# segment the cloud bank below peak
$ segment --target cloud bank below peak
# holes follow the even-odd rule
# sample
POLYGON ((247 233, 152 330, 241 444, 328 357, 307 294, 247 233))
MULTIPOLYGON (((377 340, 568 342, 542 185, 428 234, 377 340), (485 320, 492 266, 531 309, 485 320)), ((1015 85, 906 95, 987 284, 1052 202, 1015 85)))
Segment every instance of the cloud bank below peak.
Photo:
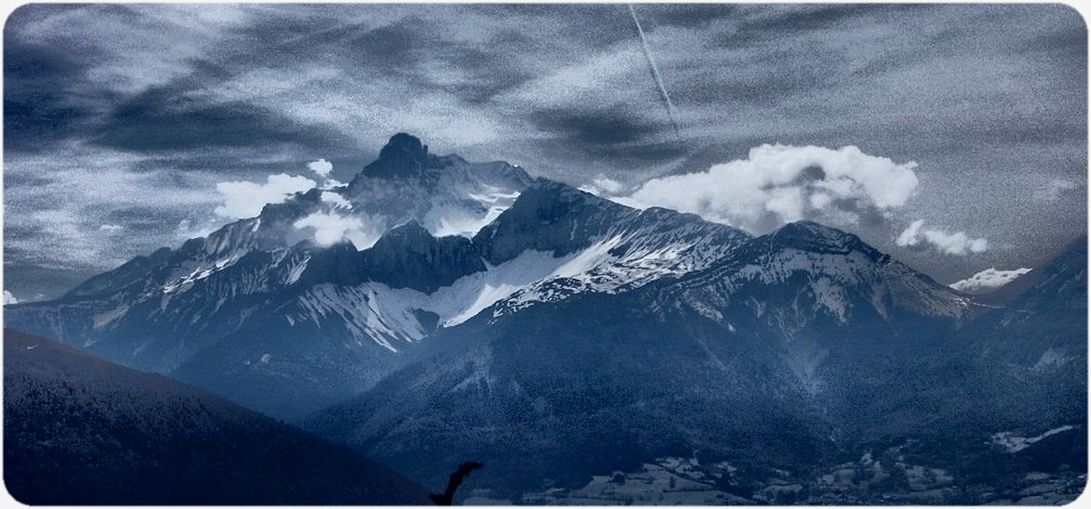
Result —
POLYGON ((358 249, 365 249, 371 247, 382 234, 381 227, 385 222, 384 218, 358 217, 341 214, 334 210, 315 212, 294 222, 293 226, 297 229, 308 231, 312 233, 314 241, 321 246, 329 246, 346 240, 350 242, 358 249))
POLYGON ((223 204, 213 209, 216 215, 231 219, 239 219, 257 216, 265 205, 272 203, 281 203, 294 194, 308 191, 316 187, 316 182, 305 177, 282 174, 268 175, 265 183, 257 183, 245 181, 232 181, 217 183, 216 188, 224 200, 223 204))

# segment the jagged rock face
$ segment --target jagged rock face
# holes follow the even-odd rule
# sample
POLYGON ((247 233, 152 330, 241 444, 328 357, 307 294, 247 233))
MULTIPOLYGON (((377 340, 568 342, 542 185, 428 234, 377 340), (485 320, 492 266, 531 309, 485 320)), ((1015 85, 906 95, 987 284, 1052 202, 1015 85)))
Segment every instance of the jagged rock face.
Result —
POLYGON ((843 322, 874 317, 889 318, 897 313, 956 319, 967 313, 974 305, 969 299, 898 262, 868 245, 855 236, 811 222, 802 221, 789 224, 770 234, 753 240, 717 262, 705 271, 694 274, 669 290, 691 294, 688 298, 698 307, 710 299, 732 299, 720 303, 725 306, 739 304, 738 296, 752 299, 749 305, 758 311, 768 308, 771 312, 798 311, 803 308, 802 317, 818 312, 843 322), (791 291, 803 290, 809 295, 807 302, 793 302, 795 295, 781 295, 782 302, 771 302, 767 291, 758 289, 779 285, 791 291), (761 300, 751 298, 761 294, 761 300))
POLYGON ((367 275, 362 269, 362 262, 360 253, 350 242, 342 242, 324 249, 315 250, 305 263, 295 285, 302 288, 323 284, 356 285, 366 280, 367 275))
POLYGON ((550 252, 560 256, 588 247, 591 240, 601 237, 613 226, 636 215, 637 211, 577 190, 560 183, 540 179, 527 190, 513 206, 502 214, 496 221, 484 228, 473 239, 480 246, 484 257, 492 264, 499 264, 509 260, 528 249, 550 252))
MULTIPOLYGON (((694 246, 723 248, 719 255, 737 246, 750 236, 740 230, 707 222, 697 216, 653 207, 642 212, 578 190, 563 184, 542 179, 531 185, 514 205, 473 238, 484 258, 493 264, 500 264, 512 259, 528 249, 554 253, 556 257, 578 252, 598 242, 614 239, 610 254, 621 259, 637 252, 647 259, 647 253, 640 249, 656 243, 661 247, 674 246, 689 249, 694 246)), ((716 258, 716 254, 706 253, 704 259, 716 258)))
POLYGON ((516 200, 516 206, 499 214, 485 235, 436 237, 415 220, 389 230, 370 248, 359 251, 347 241, 324 248, 306 240, 290 248, 263 250, 273 231, 290 218, 300 199, 267 208, 261 217, 234 223, 204 239, 194 239, 177 251, 163 250, 93 279, 64 302, 23 305, 8 308, 8 323, 23 330, 49 335, 142 369, 164 372, 280 417, 293 418, 364 390, 405 361, 402 353, 438 329, 455 326, 482 312, 492 317, 587 292, 619 293, 656 280, 703 268, 749 237, 737 230, 659 208, 639 212, 550 181, 539 181, 516 200))
POLYGON ((486 266, 479 256, 470 239, 459 236, 434 237, 418 223, 412 222, 393 229, 385 235, 370 249, 362 252, 363 270, 372 280, 384 283, 393 288, 410 288, 430 294, 440 287, 449 286, 461 277, 486 270, 486 266))
POLYGON ((360 251, 347 242, 324 248, 305 241, 290 249, 263 250, 253 239, 268 239, 275 217, 291 217, 295 202, 267 207, 262 217, 235 223, 205 239, 192 240, 176 252, 162 251, 119 268, 117 277, 99 276, 67 302, 10 307, 10 324, 59 338, 144 369, 163 371, 280 416, 295 416, 368 388, 405 360, 401 353, 437 330, 454 327, 478 315, 492 321, 589 293, 618 294, 685 276, 675 285, 665 285, 640 305, 652 310, 681 306, 721 327, 772 327, 782 336, 812 325, 884 319, 905 310, 912 315, 932 310, 938 318, 958 316, 963 303, 948 290, 932 283, 847 234, 813 224, 794 224, 758 240, 730 227, 664 209, 635 210, 548 180, 532 183, 512 205, 471 239, 457 236, 437 237, 415 221, 391 229, 370 248, 360 251))
MULTIPOLYGON (((293 304, 309 288, 327 283, 343 286, 380 281, 396 287, 430 291, 484 265, 467 250, 469 239, 423 239, 422 245, 404 245, 392 240, 365 257, 357 250, 370 247, 371 241, 356 245, 343 241, 327 248, 315 244, 312 231, 297 225, 300 220, 317 213, 356 218, 377 238, 389 228, 414 220, 436 231, 471 235, 512 203, 530 181, 525 172, 505 163, 470 163, 456 156, 433 157, 417 139, 404 134, 394 136, 371 167, 393 169, 387 179, 368 175, 366 171, 350 186, 301 192, 283 203, 266 205, 259 216, 230 223, 206 237, 189 240, 177 249, 163 248, 145 257, 138 257, 115 270, 94 277, 56 301, 9 307, 5 313, 8 326, 54 338, 140 369, 168 373, 181 369, 205 350, 229 337, 245 336, 266 326, 253 320, 275 320, 280 327, 262 333, 271 336, 297 334, 273 308, 293 304), (323 195, 339 194, 350 206, 335 205, 323 195), (426 167, 429 177, 407 170, 426 167)), ((367 360, 373 346, 387 352, 388 341, 416 341, 435 324, 436 316, 422 313, 411 321, 432 324, 409 332, 393 331, 377 322, 344 328, 330 336, 315 323, 312 339, 325 346, 314 348, 315 354, 354 363, 356 368, 327 370, 339 379, 323 389, 321 377, 308 375, 312 389, 322 393, 312 404, 329 401, 373 383, 389 362, 367 360)), ((252 339, 240 340, 249 357, 228 355, 238 361, 234 366, 218 366, 239 376, 269 351, 252 339)), ((359 312, 352 316, 366 322, 375 316, 359 312)), ((320 316, 319 321, 352 320, 344 317, 320 316)))
POLYGON ((773 233, 768 239, 782 247, 821 253, 843 254, 854 250, 862 253, 871 259, 881 263, 890 260, 888 256, 868 245, 854 235, 810 221, 799 221, 785 225, 773 233))
POLYGON ((396 133, 381 150, 377 160, 364 167, 364 176, 383 178, 417 178, 422 174, 429 157, 427 146, 423 145, 419 139, 406 133, 396 133))
POLYGON ((368 165, 347 186, 334 190, 353 204, 352 214, 375 226, 376 238, 388 229, 415 220, 437 236, 458 235, 471 236, 508 206, 533 181, 524 170, 503 162, 471 163, 456 155, 438 156, 427 153, 427 147, 414 137, 401 133, 392 137, 380 152, 378 159, 368 165))

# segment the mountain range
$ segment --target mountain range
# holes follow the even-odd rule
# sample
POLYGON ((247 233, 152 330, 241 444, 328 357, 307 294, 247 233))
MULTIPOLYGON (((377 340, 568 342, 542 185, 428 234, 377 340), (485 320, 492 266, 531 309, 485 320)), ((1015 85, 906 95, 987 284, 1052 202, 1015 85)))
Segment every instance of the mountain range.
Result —
POLYGON ((635 471, 662 458, 688 458, 692 465, 727 465, 712 484, 729 500, 751 503, 786 501, 764 495, 770 486, 791 486, 791 501, 876 502, 893 493, 929 492, 925 502, 978 503, 1021 500, 1027 474, 1043 474, 1060 498, 1086 473, 1086 238, 1077 239, 1017 294, 998 302, 954 291, 841 230, 802 220, 761 236, 663 208, 633 209, 504 163, 470 163, 455 155, 435 156, 415 137, 398 133, 351 183, 307 191, 175 249, 165 248, 92 278, 56 301, 5 306, 5 327, 51 338, 123 365, 168 376, 349 446, 427 485, 442 485, 451 466, 472 458, 488 464, 474 481, 501 501, 520 501, 525 494, 578 488, 597 475, 635 471), (886 468, 883 480, 837 492, 822 480, 831 468, 871 458, 866 468, 886 468), (945 471, 955 480, 935 490, 913 482, 915 464, 945 471), (366 227, 326 236, 315 215, 366 227), (1012 453, 1009 444, 1047 434, 1012 453))
MULTIPOLYGON (((274 416, 293 420, 364 391, 410 357, 403 353, 436 330, 456 325, 489 308, 500 314, 587 290, 618 293, 658 278, 698 269, 740 244, 748 235, 735 229, 664 209, 637 211, 551 181, 530 179, 520 170, 502 163, 470 164, 455 156, 432 157, 417 139, 399 133, 380 152, 380 157, 347 186, 299 194, 287 202, 266 206, 258 217, 234 222, 203 238, 189 240, 176 250, 163 249, 91 279, 55 301, 5 307, 7 327, 52 338, 137 369, 165 373, 274 416), (291 225, 315 213, 333 212, 345 206, 322 202, 322 192, 338 193, 356 213, 403 220, 361 251, 349 238, 324 247, 291 225), (455 235, 435 236, 453 224, 434 215, 473 209, 454 197, 489 195, 519 196, 471 237, 455 235)), ((483 219, 495 212, 477 209, 483 219)))

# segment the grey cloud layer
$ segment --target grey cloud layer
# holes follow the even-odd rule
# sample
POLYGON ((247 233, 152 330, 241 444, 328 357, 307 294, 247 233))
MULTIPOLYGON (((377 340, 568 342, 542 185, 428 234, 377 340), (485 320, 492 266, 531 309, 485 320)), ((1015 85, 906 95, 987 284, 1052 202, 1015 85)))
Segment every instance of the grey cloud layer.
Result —
POLYGON ((1039 246, 1059 245, 1086 229, 1086 33, 1078 14, 1064 6, 792 5, 640 5, 637 11, 678 114, 682 142, 677 142, 624 5, 129 5, 31 5, 14 12, 5 30, 5 260, 10 287, 19 295, 55 292, 77 278, 159 245, 177 245, 180 221, 195 228, 214 219, 220 181, 263 181, 272 174, 308 175, 306 163, 323 158, 334 164, 334 178, 346 181, 394 131, 414 132, 439 152, 456 152, 470 159, 506 159, 537 174, 581 184, 603 176, 632 186, 652 177, 695 171, 746 157, 750 149, 767 143, 838 148, 852 144, 868 154, 918 163, 919 185, 896 230, 920 219, 990 239, 988 252, 946 260, 924 250, 899 248, 889 225, 858 224, 853 231, 943 280, 953 281, 990 266, 1032 265, 1048 255, 1039 246), (41 274, 52 270, 72 275, 40 288, 41 274))

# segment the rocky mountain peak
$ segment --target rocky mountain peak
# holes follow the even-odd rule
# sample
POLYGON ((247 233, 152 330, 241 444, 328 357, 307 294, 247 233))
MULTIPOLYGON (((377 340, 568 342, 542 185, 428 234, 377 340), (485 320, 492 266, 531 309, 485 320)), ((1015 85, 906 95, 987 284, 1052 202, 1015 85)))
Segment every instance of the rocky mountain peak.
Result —
POLYGON ((398 133, 393 135, 380 151, 378 158, 364 168, 364 175, 386 178, 393 178, 419 175, 425 168, 428 158, 428 146, 423 144, 420 139, 406 133, 398 133))
POLYGON ((407 287, 430 293, 440 287, 448 285, 463 276, 486 269, 470 240, 460 236, 435 237, 417 221, 411 221, 392 229, 380 238, 373 247, 360 253, 363 263, 363 271, 370 279, 387 284, 395 288, 407 287))
POLYGON ((808 251, 834 253, 847 253, 851 251, 861 251, 875 259, 883 258, 887 256, 864 242, 855 235, 808 220, 802 220, 787 224, 771 234, 769 239, 785 247, 794 248, 808 251))
POLYGON ((437 242, 437 238, 416 220, 412 220, 391 229, 378 239, 372 249, 379 251, 396 251, 407 250, 421 253, 437 242))
POLYGON ((481 246, 484 257, 495 265, 511 259, 528 249, 551 252, 559 256, 586 247, 591 239, 607 231, 616 221, 620 215, 635 215, 636 211, 558 182, 539 178, 534 181, 497 220, 481 229, 474 238, 474 243, 481 246))

